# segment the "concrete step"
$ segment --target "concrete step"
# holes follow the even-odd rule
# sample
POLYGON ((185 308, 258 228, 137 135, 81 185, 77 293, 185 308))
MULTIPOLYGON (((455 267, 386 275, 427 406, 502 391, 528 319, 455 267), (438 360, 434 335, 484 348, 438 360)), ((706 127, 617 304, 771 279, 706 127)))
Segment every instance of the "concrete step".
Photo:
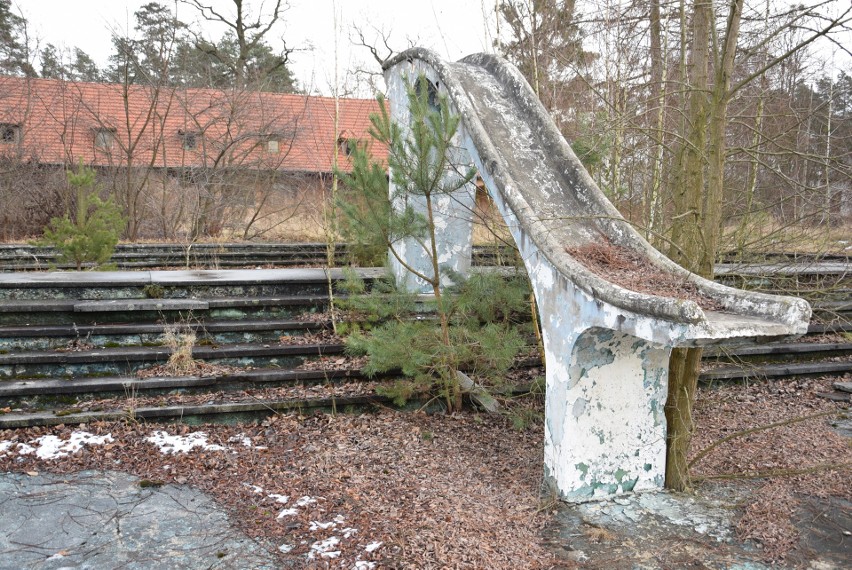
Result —
POLYGON ((793 363, 756 365, 752 366, 735 366, 735 365, 719 367, 704 371, 700 375, 699 381, 705 384, 717 382, 770 379, 784 377, 845 374, 852 371, 852 359, 839 361, 793 363))
POLYGON ((111 323, 151 322, 163 321, 168 322, 249 319, 253 318, 280 319, 293 318, 299 315, 324 311, 328 305, 328 294, 311 295, 257 296, 222 297, 164 300, 133 299, 122 301, 81 301, 72 299, 42 300, 0 300, 0 326, 89 325, 111 323), (77 310, 79 306, 87 310, 77 310))
POLYGON ((852 355, 852 342, 832 342, 828 343, 812 342, 792 342, 790 343, 775 343, 731 349, 724 347, 716 347, 705 349, 704 354, 705 359, 711 359, 719 361, 746 360, 753 362, 757 361, 784 360, 822 359, 846 355, 852 355))
MULTIPOLYGON (((148 346, 161 343, 162 334, 173 325, 161 322, 135 322, 125 323, 86 325, 68 324, 48 325, 12 326, 0 327, 0 351, 41 351, 92 345, 99 348, 126 346, 148 346)), ((330 323, 290 319, 271 319, 216 320, 208 321, 190 320, 180 325, 195 332, 199 340, 220 344, 277 342, 282 335, 298 335, 313 331, 319 331, 330 327, 330 323)))
MULTIPOLYGON (((140 271, 88 272, 74 272, 64 271, 32 273, 0 273, 0 300, 48 300, 67 299, 88 300, 149 299, 283 296, 328 294, 329 279, 333 282, 346 278, 342 269, 292 268, 288 269, 140 271)), ((381 268, 356 270, 368 282, 385 274, 381 268)))
MULTIPOLYGON (((0 379, 24 379, 29 378, 102 376, 131 374, 141 369, 166 362, 171 354, 171 349, 161 346, 136 346, 63 352, 57 351, 29 351, 0 354, 0 379)), ((270 344, 266 345, 248 344, 214 346, 194 346, 191 357, 208 363, 242 367, 266 367, 277 366, 285 368, 295 367, 312 357, 343 353, 344 346, 339 344, 310 344, 300 345, 270 344)))
MULTIPOLYGON (((86 410, 69 408, 59 413, 55 410, 7 413, 0 415, 0 429, 7 429, 65 424, 77 424, 101 421, 124 421, 177 422, 193 425, 205 423, 220 423, 233 424, 245 422, 255 422, 274 414, 291 412, 310 413, 321 411, 333 413, 352 413, 365 411, 377 405, 392 406, 390 398, 369 391, 362 394, 346 395, 327 397, 275 399, 264 400, 255 398, 218 403, 214 402, 189 405, 149 406, 86 410)), ((423 403, 417 402, 418 407, 423 403)))

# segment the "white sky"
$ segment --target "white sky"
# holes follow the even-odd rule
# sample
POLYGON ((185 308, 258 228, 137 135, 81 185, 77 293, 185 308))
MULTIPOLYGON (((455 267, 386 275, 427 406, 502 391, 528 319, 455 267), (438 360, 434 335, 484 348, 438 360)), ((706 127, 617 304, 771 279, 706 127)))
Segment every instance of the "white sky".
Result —
MULTIPOLYGON (((285 23, 268 41, 275 48, 275 41, 283 35, 289 47, 301 50, 291 55, 291 69, 302 87, 313 93, 329 94, 333 93, 335 41, 334 12, 338 13, 338 39, 339 83, 342 95, 356 88, 355 79, 345 72, 360 67, 380 71, 366 48, 354 47, 350 41, 355 26, 361 28, 370 43, 375 42, 376 28, 390 34, 389 45, 399 52, 412 44, 433 49, 447 59, 455 60, 471 53, 491 50, 490 23, 493 19, 493 0, 290 0, 290 9, 284 15, 285 23)), ((29 22, 31 34, 40 40, 40 46, 50 42, 59 47, 80 47, 103 68, 111 51, 111 35, 116 32, 123 35, 135 25, 134 12, 151 0, 12 0, 29 22)), ((198 12, 173 0, 159 0, 186 22, 194 22, 198 12)), ((229 0, 207 0, 226 12, 234 4, 229 0)), ((368 97, 373 95, 362 88, 357 95, 368 97)), ((262 0, 252 0, 251 7, 258 8, 262 0)), ((222 30, 211 30, 217 38, 222 30)))

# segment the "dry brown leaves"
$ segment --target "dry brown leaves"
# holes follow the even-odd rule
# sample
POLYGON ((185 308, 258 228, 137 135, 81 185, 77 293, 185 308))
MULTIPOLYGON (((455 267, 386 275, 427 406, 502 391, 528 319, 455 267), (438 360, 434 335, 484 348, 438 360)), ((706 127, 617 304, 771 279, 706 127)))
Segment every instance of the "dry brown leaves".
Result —
MULTIPOLYGON (((510 429, 505 418, 467 414, 438 416, 387 411, 361 416, 276 416, 259 426, 150 426, 119 423, 82 426, 93 433, 111 433, 116 441, 105 446, 93 446, 67 458, 45 461, 31 455, 0 457, 0 470, 69 472, 84 469, 120 469, 146 479, 197 486, 228 508, 240 529, 249 536, 266 540, 272 551, 285 544, 294 547, 290 553, 277 553, 286 567, 351 568, 356 559, 376 561, 382 568, 449 568, 530 569, 550 567, 554 562, 537 537, 545 517, 537 512, 541 469, 541 427, 522 432, 510 429), (186 454, 164 455, 144 439, 157 428, 176 434, 205 430, 210 442, 228 447, 228 451, 192 451, 186 454), (312 545, 333 535, 339 539, 340 558, 307 560, 312 545), (279 519, 279 513, 303 496, 316 500, 279 519), (277 503, 271 494, 290 496, 288 503, 277 503), (381 543, 380 548, 367 553, 366 546, 381 543), (236 443, 248 437, 251 447, 236 443), (320 528, 337 519, 337 525, 320 528)), ((72 430, 64 426, 0 432, 0 440, 28 441, 50 432, 66 439, 72 430)))
POLYGON ((591 271, 606 280, 632 291, 664 297, 695 301, 702 309, 718 311, 724 309, 719 302, 700 293, 695 285, 663 271, 648 263, 637 253, 629 249, 615 245, 608 241, 583 244, 577 247, 566 247, 565 251, 591 271))
MULTIPOLYGON (((762 473, 771 472, 780 473, 813 470, 807 473, 770 477, 751 496, 737 527, 741 537, 759 540, 768 560, 781 560, 796 545, 799 534, 791 519, 800 495, 821 497, 831 496, 852 499, 852 488, 849 484, 849 464, 852 460, 849 441, 830 428, 830 418, 820 417, 736 438, 720 446, 695 465, 694 475, 708 477, 721 476, 748 480, 762 473), (825 466, 846 464, 845 468, 826 469, 825 466)), ((839 409, 839 405, 819 397, 819 393, 829 392, 837 377, 811 379, 787 379, 701 390, 695 409, 696 433, 691 446, 695 454, 717 440, 734 433, 764 425, 839 409)))
POLYGON ((315 399, 339 398, 372 394, 375 392, 375 383, 362 381, 337 384, 326 384, 286 386, 280 387, 221 391, 213 393, 207 392, 198 394, 174 393, 152 396, 129 395, 124 397, 95 399, 87 401, 81 409, 85 411, 96 410, 121 410, 129 408, 152 408, 170 406, 195 406, 207 404, 221 404, 241 402, 280 401, 299 401, 315 399))
POLYGON ((186 362, 186 366, 180 371, 180 374, 176 374, 175 367, 167 363, 157 365, 142 369, 136 371, 136 378, 168 377, 180 375, 181 376, 197 376, 201 377, 214 376, 221 376, 241 371, 249 370, 251 368, 245 367, 238 367, 220 364, 212 364, 201 360, 193 359, 186 362))
POLYGON ((301 334, 292 335, 286 334, 279 337, 279 342, 283 345, 293 345, 297 346, 319 344, 344 344, 346 339, 341 336, 335 334, 332 330, 325 329, 317 331, 312 331, 301 334))

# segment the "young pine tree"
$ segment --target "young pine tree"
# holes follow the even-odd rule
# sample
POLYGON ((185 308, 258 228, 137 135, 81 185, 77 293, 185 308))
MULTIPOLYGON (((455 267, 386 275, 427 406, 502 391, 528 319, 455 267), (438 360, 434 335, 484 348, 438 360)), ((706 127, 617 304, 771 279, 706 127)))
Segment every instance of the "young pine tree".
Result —
POLYGON ((354 334, 348 340, 349 352, 367 354, 370 358, 365 370, 370 375, 398 369, 411 380, 398 386, 396 393, 400 400, 415 392, 438 393, 450 411, 460 409, 463 399, 459 372, 463 369, 482 377, 494 378, 503 374, 525 342, 514 322, 497 308, 471 307, 470 295, 457 295, 486 282, 466 281, 453 274, 454 292, 444 292, 441 287, 446 270, 440 266, 436 243, 436 200, 441 196, 455 192, 470 182, 475 174, 472 169, 459 175, 450 161, 450 153, 460 120, 451 112, 447 100, 429 93, 426 80, 421 76, 413 86, 406 86, 411 120, 405 130, 390 119, 383 98, 379 97, 380 113, 372 117, 371 136, 388 150, 387 164, 390 168, 393 184, 390 198, 384 166, 370 160, 366 146, 355 149, 352 173, 341 173, 345 199, 340 208, 344 216, 345 235, 356 242, 356 251, 372 250, 373 260, 387 252, 430 289, 434 318, 416 318, 412 315, 401 315, 372 330, 370 335, 354 334), (397 247, 403 240, 420 245, 430 261, 426 270, 408 264, 397 247), (415 209, 404 196, 420 197, 421 209, 415 209))
POLYGON ((61 218, 52 218, 43 235, 42 243, 53 246, 58 250, 61 261, 74 263, 78 271, 82 269, 83 263, 92 262, 100 267, 110 258, 126 225, 126 221, 119 208, 112 199, 102 200, 98 195, 95 171, 81 163, 75 172, 68 172, 68 180, 76 195, 75 199, 76 211, 72 220, 67 214, 61 218))

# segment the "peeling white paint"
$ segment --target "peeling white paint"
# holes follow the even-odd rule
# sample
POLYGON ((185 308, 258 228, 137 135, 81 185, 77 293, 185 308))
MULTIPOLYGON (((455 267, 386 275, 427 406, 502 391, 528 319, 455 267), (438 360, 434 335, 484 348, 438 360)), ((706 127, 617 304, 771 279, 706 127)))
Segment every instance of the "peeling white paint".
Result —
MULTIPOLYGON (((798 299, 741 292, 702 279, 678 267, 654 249, 624 220, 594 183, 518 71, 494 56, 478 54, 449 65, 425 50, 411 50, 388 63, 385 72, 392 115, 399 124, 407 125, 409 113, 403 78, 416 78, 420 72, 451 94, 452 111, 463 117, 458 144, 462 163, 474 163, 517 244, 537 300, 545 349, 547 391, 544 453, 546 476, 564 499, 579 501, 663 486, 666 430, 663 409, 667 391, 668 356, 672 347, 709 345, 731 337, 744 339, 804 333, 810 316, 810 306, 798 299), (727 313, 705 313, 694 303, 631 292, 594 275, 567 253, 565 248, 602 240, 628 245, 645 256, 646 262, 695 284, 700 290, 725 304, 727 313)), ((448 216, 438 249, 440 262, 464 274, 469 267, 472 226, 456 225, 452 203, 445 212, 441 201, 440 214, 448 216)), ((398 249, 406 262, 419 270, 431 271, 424 249, 409 241, 398 249)), ((398 282, 414 290, 421 286, 397 263, 393 270, 398 282)), ((417 197, 407 196, 406 203, 417 203, 417 197)))

